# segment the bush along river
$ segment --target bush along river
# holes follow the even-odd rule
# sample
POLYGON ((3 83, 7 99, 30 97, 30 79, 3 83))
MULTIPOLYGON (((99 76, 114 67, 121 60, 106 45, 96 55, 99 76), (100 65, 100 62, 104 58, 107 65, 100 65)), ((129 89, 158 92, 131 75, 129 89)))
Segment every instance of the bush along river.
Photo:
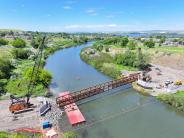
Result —
MULTIPOLYGON (((79 138, 182 138, 184 135, 183 127, 184 129, 184 114, 177 112, 172 108, 166 105, 161 103, 154 98, 141 95, 131 88, 127 89, 121 88, 123 89, 117 89, 110 92, 112 94, 105 94, 99 95, 94 98, 91 101, 79 104, 80 109, 86 119, 86 123, 75 127, 71 127, 66 118, 66 116, 63 116, 60 121, 60 126, 63 131, 74 131, 79 138)), ((50 86, 56 96, 59 92, 69 91, 71 92, 97 84, 105 82, 110 80, 110 78, 100 73, 80 59, 80 51, 85 47, 89 47, 92 43, 90 42, 88 43, 77 47, 73 47, 66 49, 60 50, 56 52, 52 55, 47 58, 45 68, 46 69, 51 72, 53 77, 51 86, 50 86)))

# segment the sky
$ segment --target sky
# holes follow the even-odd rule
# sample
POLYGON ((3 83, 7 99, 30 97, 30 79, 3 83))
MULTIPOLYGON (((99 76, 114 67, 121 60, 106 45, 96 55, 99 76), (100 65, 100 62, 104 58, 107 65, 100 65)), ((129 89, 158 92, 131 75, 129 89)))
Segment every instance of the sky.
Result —
POLYGON ((159 30, 184 30, 184 0, 0 0, 0 29, 17 29, 33 31, 58 32, 105 32, 128 31, 136 31, 159 30))

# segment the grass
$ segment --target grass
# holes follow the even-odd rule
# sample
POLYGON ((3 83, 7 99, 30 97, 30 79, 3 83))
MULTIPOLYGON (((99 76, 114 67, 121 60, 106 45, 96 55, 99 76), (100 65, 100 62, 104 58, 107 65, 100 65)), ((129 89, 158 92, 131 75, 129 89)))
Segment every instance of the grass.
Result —
POLYGON ((33 134, 19 133, 12 133, 4 132, 0 132, 0 138, 41 138, 41 135, 39 134, 33 134))
POLYGON ((148 48, 144 46, 138 46, 141 48, 148 51, 148 52, 153 53, 156 51, 168 53, 179 54, 184 54, 184 47, 180 47, 168 46, 163 46, 159 47, 161 46, 157 46, 154 48, 148 48))
POLYGON ((113 58, 113 57, 106 53, 101 52, 97 52, 96 55, 89 55, 84 52, 89 48, 84 48, 81 52, 81 54, 80 55, 82 60, 88 64, 89 64, 95 68, 99 71, 108 76, 112 78, 119 78, 120 76, 121 69, 122 70, 133 71, 137 71, 138 69, 133 67, 127 66, 125 66, 117 64, 116 63, 113 58))
POLYGON ((183 48, 179 47, 156 47, 158 48, 154 48, 154 50, 158 50, 162 52, 176 53, 179 54, 184 54, 184 46, 183 48))
POLYGON ((27 68, 31 67, 34 63, 34 61, 32 60, 18 60, 16 64, 19 66, 15 67, 17 68, 13 70, 13 73, 18 74, 22 74, 27 68))
POLYGON ((133 67, 120 65, 116 64, 115 63, 115 67, 119 70, 121 71, 121 70, 134 71, 138 71, 138 69, 133 67))
POLYGON ((4 48, 0 47, 0 58, 12 58, 12 53, 11 55, 12 49, 13 48, 8 48, 8 45, 7 48, 3 47, 4 48))
POLYGON ((157 96, 158 99, 167 104, 173 107, 179 111, 180 111, 184 112, 184 91, 180 91, 182 92, 179 92, 175 94, 165 94, 157 96))
POLYGON ((175 94, 174 95, 178 97, 184 97, 184 91, 180 91, 182 92, 178 92, 175 94))

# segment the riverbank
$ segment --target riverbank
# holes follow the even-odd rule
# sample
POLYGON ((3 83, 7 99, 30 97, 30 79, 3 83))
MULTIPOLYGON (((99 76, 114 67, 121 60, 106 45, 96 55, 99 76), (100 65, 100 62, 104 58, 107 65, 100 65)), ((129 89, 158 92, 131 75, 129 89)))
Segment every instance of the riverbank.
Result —
MULTIPOLYGON (((12 65, 11 73, 9 74, 12 76, 5 78, 0 78, 0 87, 1 85, 0 94, 4 95, 4 93, 10 93, 15 95, 19 97, 26 95, 27 91, 27 83, 30 81, 25 80, 24 74, 25 75, 27 70, 34 65, 35 61, 34 62, 38 50, 31 46, 31 42, 26 40, 26 44, 27 43, 25 48, 18 48, 18 49, 12 46, 11 47, 11 43, 7 46, 0 47, 0 48, 3 53, 0 52, 1 58, 10 61, 12 65), (24 56, 20 57, 16 57, 13 55, 15 50, 21 51, 24 50, 29 51, 29 55, 26 55, 26 57, 22 58, 24 56)), ((54 36, 53 38, 49 38, 49 43, 45 47, 43 51, 43 55, 41 68, 43 67, 48 56, 52 54, 60 49, 64 49, 67 48, 72 47, 86 43, 86 41, 78 39, 79 40, 75 41, 69 39, 57 38, 57 40, 54 36)), ((32 92, 32 96, 43 96, 47 95, 48 91, 48 89, 44 86, 40 85, 36 85, 35 88, 34 92, 32 92)), ((7 96, 3 96, 5 97, 0 98, 1 99, 5 99, 7 96)))
MULTIPOLYGON (((97 70, 110 77, 116 79, 121 77, 122 74, 123 76, 123 71, 125 71, 127 73, 132 73, 138 71, 138 69, 133 67, 128 66, 118 65, 113 58, 108 52, 100 52, 92 48, 86 48, 81 51, 80 56, 83 61, 92 66, 97 70)), ((126 75, 125 73, 124 75, 126 75)))

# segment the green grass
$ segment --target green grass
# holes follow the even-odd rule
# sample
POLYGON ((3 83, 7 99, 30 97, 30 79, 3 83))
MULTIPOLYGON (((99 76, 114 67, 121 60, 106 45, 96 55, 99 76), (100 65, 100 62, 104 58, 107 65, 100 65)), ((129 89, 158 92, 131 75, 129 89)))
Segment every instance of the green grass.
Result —
POLYGON ((183 48, 179 47, 160 47, 156 48, 153 48, 162 52, 166 52, 173 53, 184 54, 184 46, 183 48))
POLYGON ((180 91, 182 92, 178 92, 175 94, 173 95, 180 97, 184 97, 184 91, 180 91))
POLYGON ((179 92, 175 94, 165 94, 157 96, 157 100, 158 99, 167 104, 173 107, 179 111, 180 111, 184 112, 184 91, 180 91, 182 92, 179 92))
POLYGON ((12 53, 11 55, 12 49, 13 48, 8 48, 7 46, 6 48, 2 47, 4 48, 0 47, 0 58, 12 58, 12 53))
POLYGON ((159 52, 163 52, 177 54, 184 54, 184 47, 180 47, 168 46, 160 46, 162 47, 157 46, 154 48, 148 48, 144 46, 138 46, 141 48, 145 50, 148 50, 148 52, 153 53, 157 51, 159 52))
POLYGON ((0 132, 0 138, 41 138, 41 135, 39 134, 32 134, 18 133, 11 133, 13 134, 6 132, 0 132))
POLYGON ((128 66, 126 66, 115 64, 115 66, 118 70, 122 71, 121 70, 134 71, 139 71, 137 70, 139 69, 128 66))
POLYGON ((12 71, 16 74, 21 74, 28 68, 34 65, 34 61, 32 60, 19 60, 17 61, 18 67, 17 65, 16 69, 15 69, 12 71))

